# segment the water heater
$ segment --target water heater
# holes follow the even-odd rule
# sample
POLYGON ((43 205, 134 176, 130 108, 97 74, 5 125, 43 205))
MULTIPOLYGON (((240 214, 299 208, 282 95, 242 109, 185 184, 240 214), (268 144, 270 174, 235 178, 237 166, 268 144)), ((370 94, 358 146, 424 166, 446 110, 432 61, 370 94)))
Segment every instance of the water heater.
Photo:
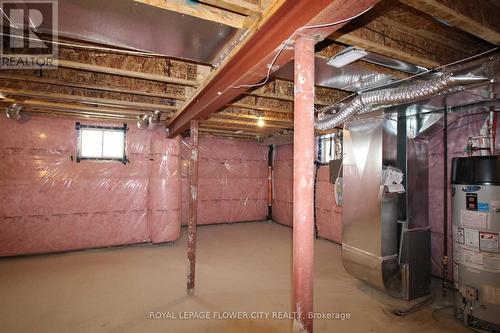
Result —
POLYGON ((458 320, 468 326, 492 332, 500 332, 500 249, 499 244, 500 222, 500 156, 474 156, 468 157, 454 158, 452 164, 452 220, 454 241, 453 260, 453 267, 455 287, 455 313, 458 320))

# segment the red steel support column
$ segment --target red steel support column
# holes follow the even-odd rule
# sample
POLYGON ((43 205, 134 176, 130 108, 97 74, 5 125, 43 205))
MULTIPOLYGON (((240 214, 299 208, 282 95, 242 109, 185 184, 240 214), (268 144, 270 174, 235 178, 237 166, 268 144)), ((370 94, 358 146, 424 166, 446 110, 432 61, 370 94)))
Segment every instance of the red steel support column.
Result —
POLYGON ((298 39, 295 44, 295 68, 294 91, 294 140, 293 171, 293 298, 295 316, 292 332, 309 333, 313 332, 313 320, 310 316, 313 311, 313 249, 314 245, 313 196, 314 174, 314 48, 315 42, 311 37, 303 36, 298 39))
POLYGON ((197 216, 198 181, 198 145, 199 141, 198 134, 198 121, 192 119, 191 124, 191 129, 190 134, 192 141, 192 146, 190 162, 190 190, 189 207, 188 230, 188 259, 189 263, 188 267, 187 284, 187 294, 191 296, 194 292, 195 284, 195 270, 196 248, 196 238, 197 216))

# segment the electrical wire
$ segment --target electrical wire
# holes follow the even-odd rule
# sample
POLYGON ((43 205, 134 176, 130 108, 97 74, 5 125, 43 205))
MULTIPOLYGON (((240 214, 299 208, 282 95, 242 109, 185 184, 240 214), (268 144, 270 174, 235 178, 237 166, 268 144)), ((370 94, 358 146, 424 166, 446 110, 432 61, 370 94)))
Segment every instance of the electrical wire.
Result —
POLYGON ((269 66, 266 77, 263 82, 261 82, 254 84, 246 84, 235 86, 230 86, 230 88, 236 89, 245 88, 249 88, 261 86, 265 84, 269 81, 272 70, 279 56, 290 42, 296 33, 302 30, 309 29, 317 29, 336 25, 344 23, 352 20, 364 14, 373 8, 373 5, 365 10, 351 17, 337 21, 329 23, 314 25, 304 26, 299 28, 292 33, 281 46, 271 62, 268 66, 269 66))
MULTIPOLYGON (((150 57, 167 57, 166 55, 157 53, 142 51, 125 50, 117 48, 96 46, 56 41, 39 38, 34 38, 30 37, 26 38, 10 34, 0 33, 0 35, 14 38, 27 39, 33 41, 42 41, 49 44, 71 47, 83 49, 102 51, 150 57)), ((354 16, 338 21, 324 24, 305 26, 298 29, 289 37, 281 47, 269 67, 265 82, 252 85, 243 85, 232 88, 237 89, 244 87, 251 87, 265 84, 269 79, 274 65, 279 56, 290 41, 295 33, 304 29, 308 29, 321 28, 344 23, 360 16, 370 10, 373 6, 354 16)), ((0 9, 11 25, 14 26, 4 12, 0 9)))
MULTIPOLYGON (((347 22, 360 16, 364 14, 373 8, 373 5, 365 10, 351 17, 341 20, 333 22, 322 24, 306 26, 301 27, 294 31, 290 37, 284 42, 277 52, 269 66, 266 77, 264 81, 256 84, 244 85, 233 86, 233 85, 227 87, 222 91, 217 92, 217 96, 213 96, 215 97, 207 103, 205 105, 202 110, 208 105, 212 103, 219 96, 223 94, 230 89, 234 89, 249 88, 254 87, 261 86, 265 84, 269 81, 272 69, 277 60, 279 56, 295 34, 299 31, 305 29, 317 29, 330 26, 336 25, 347 22)), ((171 119, 171 121, 175 120, 176 114, 171 119)))

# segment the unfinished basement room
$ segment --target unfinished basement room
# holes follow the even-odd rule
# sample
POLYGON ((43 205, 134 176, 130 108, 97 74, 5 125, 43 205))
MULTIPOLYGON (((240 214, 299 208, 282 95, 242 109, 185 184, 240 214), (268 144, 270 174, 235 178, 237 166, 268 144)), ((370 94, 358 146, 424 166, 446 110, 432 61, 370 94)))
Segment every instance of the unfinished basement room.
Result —
POLYGON ((193 333, 400 333, 500 333, 500 58, 500 0, 0 0, 1 21, 0 88, 0 333, 142 333, 146 332, 193 333))

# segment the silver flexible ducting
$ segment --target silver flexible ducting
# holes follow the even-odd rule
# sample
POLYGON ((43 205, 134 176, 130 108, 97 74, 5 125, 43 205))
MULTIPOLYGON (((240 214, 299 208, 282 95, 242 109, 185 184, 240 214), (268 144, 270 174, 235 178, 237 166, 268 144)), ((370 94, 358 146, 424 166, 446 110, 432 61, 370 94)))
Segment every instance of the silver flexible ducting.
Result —
POLYGON ((334 115, 325 117, 316 122, 315 128, 319 130, 330 130, 343 123, 349 118, 354 115, 361 112, 366 112, 375 107, 386 105, 393 105, 411 103, 427 98, 445 91, 455 86, 482 81, 488 80, 488 78, 481 76, 464 75, 462 76, 453 76, 453 74, 447 73, 430 79, 428 81, 416 83, 395 88, 366 92, 360 94, 351 101, 345 105, 340 105, 339 109, 334 115))

